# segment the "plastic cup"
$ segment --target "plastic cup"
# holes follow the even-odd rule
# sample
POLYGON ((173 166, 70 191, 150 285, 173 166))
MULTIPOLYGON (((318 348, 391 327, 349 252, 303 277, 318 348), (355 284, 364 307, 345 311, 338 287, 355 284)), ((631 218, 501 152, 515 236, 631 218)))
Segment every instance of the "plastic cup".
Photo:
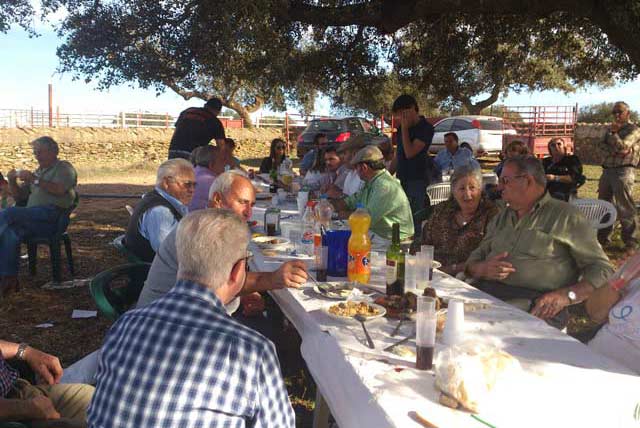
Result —
POLYGON ((278 200, 280 204, 285 203, 287 195, 287 191, 281 188, 277 190, 278 200))
POLYGON ((450 346, 458 344, 464 340, 464 302, 456 299, 451 299, 448 304, 447 317, 442 337, 442 342, 445 344, 450 346))
POLYGON ((404 285, 405 291, 416 290, 416 272, 418 267, 417 262, 417 256, 406 254, 405 257, 405 270, 404 285))
POLYGON ((417 258, 416 273, 416 288, 419 290, 423 290, 429 286, 429 280, 430 270, 432 267, 432 260, 431 256, 429 252, 419 252, 415 254, 417 258))
POLYGON ((436 310, 436 302, 433 297, 420 296, 417 298, 416 339, 417 348, 416 357, 416 368, 420 370, 430 370, 433 365, 433 358, 435 345, 437 317, 436 310))
POLYGON ((432 262, 434 258, 434 247, 430 245, 421 245, 421 249, 420 253, 422 253, 422 257, 428 258, 430 261, 427 266, 428 266, 429 272, 428 279, 429 281, 433 280, 433 269, 432 262))
POLYGON ((298 211, 301 217, 304 213, 309 196, 309 192, 307 191, 300 191, 299 193, 298 191, 297 202, 298 211))

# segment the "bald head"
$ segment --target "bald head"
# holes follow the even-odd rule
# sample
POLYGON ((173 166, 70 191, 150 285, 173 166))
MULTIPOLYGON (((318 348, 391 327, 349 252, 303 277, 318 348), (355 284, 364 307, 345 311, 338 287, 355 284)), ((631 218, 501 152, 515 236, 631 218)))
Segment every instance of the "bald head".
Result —
POLYGON ((252 209, 255 203, 255 190, 253 185, 249 179, 241 173, 232 170, 224 173, 218 176, 211 186, 209 193, 209 207, 214 208, 225 208, 231 210, 246 221, 250 220, 252 213, 252 209))

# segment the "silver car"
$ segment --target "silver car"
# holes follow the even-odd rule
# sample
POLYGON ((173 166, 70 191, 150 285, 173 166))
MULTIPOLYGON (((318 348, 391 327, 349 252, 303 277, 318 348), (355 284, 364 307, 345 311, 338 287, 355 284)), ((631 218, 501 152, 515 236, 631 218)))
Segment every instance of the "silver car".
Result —
POLYGON ((467 115, 465 116, 455 116, 442 119, 435 124, 435 133, 429 151, 432 153, 436 153, 445 148, 444 143, 444 134, 451 132, 455 132, 458 137, 460 146, 468 147, 473 152, 475 156, 480 156, 488 154, 499 154, 502 150, 503 134, 516 134, 515 129, 509 124, 505 122, 499 117, 475 115, 467 115))

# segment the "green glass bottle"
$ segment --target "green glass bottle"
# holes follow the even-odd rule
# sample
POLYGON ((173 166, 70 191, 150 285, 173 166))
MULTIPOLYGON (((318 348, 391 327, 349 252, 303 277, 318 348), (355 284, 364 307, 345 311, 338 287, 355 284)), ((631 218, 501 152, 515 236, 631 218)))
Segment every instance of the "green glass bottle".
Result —
POLYGON ((402 296, 404 293, 404 284, 405 256, 400 245, 400 228, 398 223, 394 223, 392 226, 392 242, 386 253, 386 294, 390 296, 393 295, 398 295, 402 296))

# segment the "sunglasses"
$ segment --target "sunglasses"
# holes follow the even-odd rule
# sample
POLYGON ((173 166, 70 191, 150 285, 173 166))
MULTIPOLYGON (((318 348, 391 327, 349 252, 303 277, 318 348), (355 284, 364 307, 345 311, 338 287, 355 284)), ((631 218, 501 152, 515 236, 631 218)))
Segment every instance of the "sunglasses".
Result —
POLYGON ((620 115, 625 113, 627 111, 623 110, 613 110, 612 113, 614 115, 620 115))
POLYGON ((170 178, 176 183, 183 187, 187 188, 187 189, 191 188, 195 189, 196 185, 196 182, 194 181, 179 181, 172 177, 168 177, 170 178))
POLYGON ((509 177, 510 176, 504 176, 499 178, 500 183, 506 186, 507 185, 511 184, 515 179, 526 177, 526 174, 520 174, 522 175, 517 175, 509 177))

